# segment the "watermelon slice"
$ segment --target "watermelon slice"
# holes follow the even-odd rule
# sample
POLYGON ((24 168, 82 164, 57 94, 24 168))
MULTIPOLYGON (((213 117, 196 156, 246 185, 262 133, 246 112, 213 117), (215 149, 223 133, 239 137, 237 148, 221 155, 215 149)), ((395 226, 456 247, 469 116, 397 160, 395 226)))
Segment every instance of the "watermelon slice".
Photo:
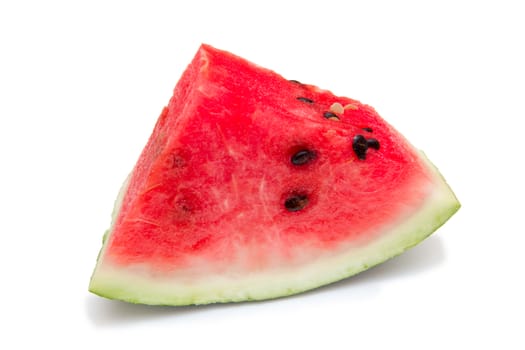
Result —
POLYGON ((103 244, 89 287, 90 291, 104 297, 145 304, 180 305, 267 299, 294 294, 337 281, 360 272, 399 254, 426 238, 457 211, 460 205, 450 188, 433 165, 370 107, 350 98, 335 96, 329 91, 282 77, 232 54, 203 44, 181 78, 167 107, 162 111, 151 136, 133 171, 124 184, 116 202, 111 227, 104 236, 103 244))

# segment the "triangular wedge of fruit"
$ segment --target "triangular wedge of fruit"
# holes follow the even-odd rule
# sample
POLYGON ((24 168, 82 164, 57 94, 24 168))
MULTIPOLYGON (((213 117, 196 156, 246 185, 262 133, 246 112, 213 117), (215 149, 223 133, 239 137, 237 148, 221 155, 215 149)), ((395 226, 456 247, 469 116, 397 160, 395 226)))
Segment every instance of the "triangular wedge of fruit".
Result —
POLYGON ((106 233, 89 288, 94 293, 108 298, 147 304, 180 305, 267 299, 294 294, 334 282, 358 273, 401 253, 426 238, 458 210, 460 205, 450 188, 434 166, 399 133, 379 116, 374 109, 353 99, 335 96, 329 91, 291 80, 227 52, 203 44, 182 76, 167 107, 162 111, 149 140, 132 172, 123 186, 116 202, 111 227, 106 233))

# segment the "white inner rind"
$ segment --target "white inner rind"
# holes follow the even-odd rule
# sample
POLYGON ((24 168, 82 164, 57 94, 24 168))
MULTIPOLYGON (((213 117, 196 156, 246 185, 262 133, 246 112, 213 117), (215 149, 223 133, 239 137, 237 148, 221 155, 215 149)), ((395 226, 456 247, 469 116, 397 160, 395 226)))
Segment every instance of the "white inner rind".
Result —
MULTIPOLYGON (((445 222, 459 209, 460 205, 455 196, 435 167, 422 154, 433 174, 433 187, 423 205, 409 217, 398 223, 389 223, 391 228, 364 244, 351 247, 333 254, 326 254, 312 262, 304 265, 233 275, 211 275, 194 278, 176 278, 153 276, 148 270, 137 267, 124 267, 112 264, 104 260, 104 253, 109 237, 106 238, 89 287, 90 291, 105 297, 136 303, 167 305, 181 305, 267 299, 285 296, 301 292, 334 282, 356 274, 397 255, 412 247, 427 237, 445 222)), ((122 200, 122 194, 127 189, 125 184, 116 203, 117 213, 122 200)))

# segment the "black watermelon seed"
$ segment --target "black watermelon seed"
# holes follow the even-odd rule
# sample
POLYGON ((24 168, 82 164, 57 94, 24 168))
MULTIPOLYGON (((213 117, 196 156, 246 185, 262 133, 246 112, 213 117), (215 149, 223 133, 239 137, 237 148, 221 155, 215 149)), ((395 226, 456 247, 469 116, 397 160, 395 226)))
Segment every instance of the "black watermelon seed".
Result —
POLYGON ((305 207, 308 203, 308 198, 306 195, 302 194, 294 194, 286 199, 284 205, 287 210, 291 212, 299 211, 300 210, 304 209, 305 207))
POLYGON ((365 127, 363 128, 362 129, 362 130, 372 133, 373 131, 373 129, 369 127, 365 127))
POLYGON ((297 80, 289 80, 289 82, 297 84, 303 84, 297 80))
POLYGON ((368 139, 367 140, 367 146, 376 150, 379 150, 380 146, 380 144, 378 140, 374 138, 370 138, 368 139))
POLYGON ((314 159, 315 159, 316 155, 314 152, 307 149, 305 149, 297 152, 291 157, 291 161, 293 165, 303 165, 314 159))
POLYGON ((308 103, 309 104, 313 104, 314 102, 313 100, 305 97, 297 97, 297 101, 298 100, 302 102, 308 103))
POLYGON ((339 120, 339 118, 335 113, 328 111, 326 112, 324 112, 323 116, 325 117, 323 118, 330 119, 334 118, 338 120, 339 120))
POLYGON ((353 138, 352 147, 353 149, 358 158, 362 160, 366 159, 366 153, 368 148, 368 144, 366 138, 362 135, 357 135, 353 138))

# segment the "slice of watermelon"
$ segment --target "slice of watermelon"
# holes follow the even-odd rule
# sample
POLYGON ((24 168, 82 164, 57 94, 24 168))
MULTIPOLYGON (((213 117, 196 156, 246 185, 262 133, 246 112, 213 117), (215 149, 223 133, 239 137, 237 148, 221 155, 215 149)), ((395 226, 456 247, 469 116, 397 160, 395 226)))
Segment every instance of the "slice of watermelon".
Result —
POLYGON ((89 289, 100 296, 137 303, 176 305, 267 299, 298 293, 354 275, 401 253, 427 237, 459 209, 460 204, 435 167, 370 107, 352 99, 334 96, 331 92, 284 78, 277 74, 231 54, 203 44, 182 76, 167 107, 162 112, 152 134, 133 171, 125 183, 117 199, 112 224, 105 236, 89 289))

